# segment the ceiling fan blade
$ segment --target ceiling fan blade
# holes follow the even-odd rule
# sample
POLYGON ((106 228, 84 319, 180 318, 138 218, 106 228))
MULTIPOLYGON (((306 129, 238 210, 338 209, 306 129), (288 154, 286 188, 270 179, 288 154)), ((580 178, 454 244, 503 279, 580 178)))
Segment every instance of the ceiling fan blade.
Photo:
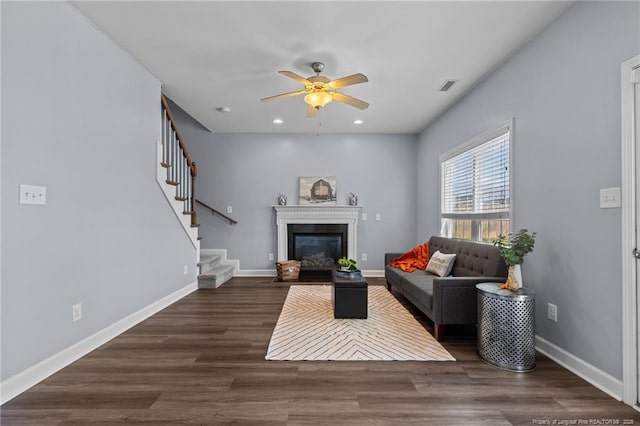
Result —
POLYGON ((306 117, 311 118, 316 117, 318 109, 317 111, 317 109, 310 105, 308 105, 306 117))
POLYGON ((352 85, 361 83, 368 82, 368 78, 364 75, 360 73, 352 75, 334 80, 328 83, 330 87, 336 89, 352 85))
POLYGON ((289 71, 279 71, 279 73, 297 81, 298 82, 306 86, 312 84, 310 81, 303 77, 293 72, 289 71))
POLYGON ((368 109, 369 103, 339 92, 333 92, 332 95, 334 100, 345 103, 361 110, 368 109))
POLYGON ((293 91, 295 92, 290 92, 272 96, 264 98, 261 99, 262 102, 266 102, 285 98, 300 95, 306 93, 305 91, 293 91))

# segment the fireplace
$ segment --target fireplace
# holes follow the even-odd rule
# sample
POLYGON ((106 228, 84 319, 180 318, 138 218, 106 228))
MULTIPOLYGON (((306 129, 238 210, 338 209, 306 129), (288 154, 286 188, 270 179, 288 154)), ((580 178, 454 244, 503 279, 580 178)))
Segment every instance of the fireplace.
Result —
POLYGON ((277 242, 277 260, 282 261, 292 259, 299 259, 302 263, 303 257, 308 257, 309 266, 326 264, 326 268, 320 267, 324 274, 328 274, 331 268, 335 267, 335 259, 342 257, 357 258, 357 224, 361 206, 328 206, 324 205, 282 206, 272 206, 276 212, 277 242), (292 238, 289 231, 291 226, 298 238, 292 238), (331 259, 332 264, 329 268, 329 261, 325 257, 331 259), (324 251, 324 256, 319 255, 324 251))
POLYGON ((288 248, 288 259, 301 260, 301 269, 300 274, 302 278, 323 277, 329 276, 332 269, 336 267, 338 258, 347 257, 348 224, 288 224, 287 228, 288 248))

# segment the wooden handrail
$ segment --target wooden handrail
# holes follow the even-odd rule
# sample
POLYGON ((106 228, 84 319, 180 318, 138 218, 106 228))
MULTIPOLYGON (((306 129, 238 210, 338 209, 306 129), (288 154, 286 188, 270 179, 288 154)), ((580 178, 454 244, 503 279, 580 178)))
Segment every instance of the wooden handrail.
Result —
POLYGON ((224 218, 230 222, 230 224, 237 224, 238 222, 232 218, 224 214, 218 210, 212 207, 197 199, 196 198, 196 203, 197 203, 210 210, 211 210, 212 214, 217 214, 224 218))
POLYGON ((174 118, 169 108, 168 103, 164 94, 161 94, 161 101, 172 128, 176 134, 176 138, 178 139, 178 142, 184 156, 185 157, 193 175, 196 176, 197 174, 197 170, 195 164, 191 159, 181 136, 175 123, 176 123, 174 118))

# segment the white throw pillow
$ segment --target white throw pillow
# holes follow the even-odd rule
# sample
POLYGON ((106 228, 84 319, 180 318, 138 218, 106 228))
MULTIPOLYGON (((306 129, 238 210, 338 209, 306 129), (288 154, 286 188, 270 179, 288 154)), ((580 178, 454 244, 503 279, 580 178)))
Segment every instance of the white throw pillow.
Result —
POLYGON ((444 254, 438 251, 436 251, 430 258, 429 262, 427 266, 426 271, 431 272, 441 277, 447 276, 451 271, 457 254, 444 254))

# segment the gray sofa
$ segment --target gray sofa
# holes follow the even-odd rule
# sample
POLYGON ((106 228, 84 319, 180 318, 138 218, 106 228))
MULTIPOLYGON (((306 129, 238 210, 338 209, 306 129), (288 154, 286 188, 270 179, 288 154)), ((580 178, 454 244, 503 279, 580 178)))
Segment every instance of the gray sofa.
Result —
POLYGON ((399 257, 403 253, 385 253, 385 276, 389 290, 401 294, 433 321, 435 338, 441 342, 444 338, 446 325, 477 324, 477 298, 475 284, 483 282, 505 282, 507 275, 507 267, 494 245, 434 236, 429 239, 429 251, 431 255, 438 250, 442 253, 456 253, 456 258, 450 276, 441 278, 424 270, 419 270, 409 273, 388 265, 392 259, 399 257))

